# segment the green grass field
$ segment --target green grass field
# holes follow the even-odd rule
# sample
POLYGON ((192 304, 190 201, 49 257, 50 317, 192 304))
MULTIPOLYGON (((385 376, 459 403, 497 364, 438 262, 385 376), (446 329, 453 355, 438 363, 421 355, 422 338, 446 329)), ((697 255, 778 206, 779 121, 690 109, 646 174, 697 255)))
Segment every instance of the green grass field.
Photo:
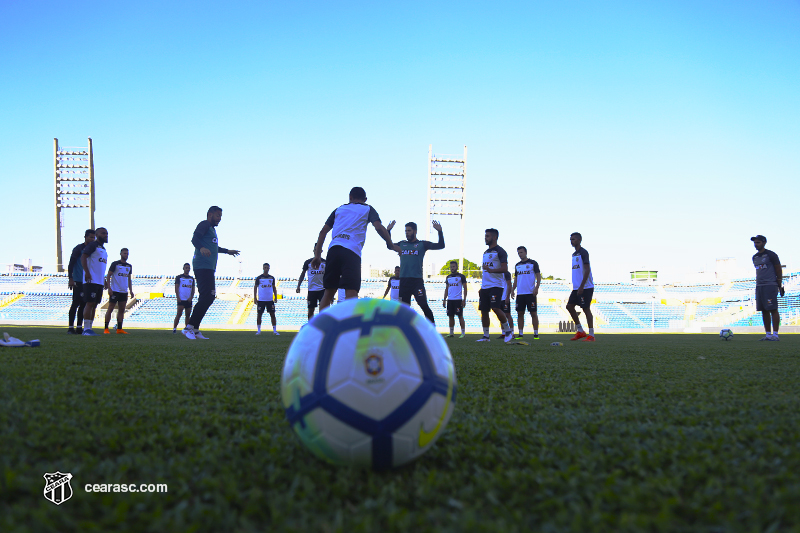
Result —
POLYGON ((205 331, 212 340, 191 342, 168 331, 131 330, 131 336, 72 337, 61 329, 0 327, 16 338, 41 338, 41 348, 0 349, 0 532, 87 531, 343 531, 799 531, 800 522, 800 336, 784 335, 779 343, 757 342, 758 335, 738 335, 728 343, 713 335, 599 335, 596 343, 566 342, 568 335, 544 335, 529 346, 475 343, 476 336, 448 340, 455 359, 459 389, 456 410, 444 434, 430 452, 406 468, 382 473, 332 467, 308 453, 286 423, 279 399, 280 370, 293 334, 254 336, 252 332, 205 331), (74 496, 59 507, 44 499, 44 472, 71 472, 74 496), (86 483, 167 483, 168 493, 86 493, 86 483), (562 348, 548 346, 554 340, 566 341, 562 348))

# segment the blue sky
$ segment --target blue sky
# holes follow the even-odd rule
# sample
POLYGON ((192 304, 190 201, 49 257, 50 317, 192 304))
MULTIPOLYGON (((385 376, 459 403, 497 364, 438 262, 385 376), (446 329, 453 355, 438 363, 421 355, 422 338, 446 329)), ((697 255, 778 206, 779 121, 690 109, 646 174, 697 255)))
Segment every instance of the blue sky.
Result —
MULTIPOLYGON (((609 2, 554 3, 292 2, 214 3, 4 2, 0 4, 0 174, 6 226, 0 264, 31 260, 50 269, 54 264, 52 138, 73 147, 94 139, 97 188, 97 224, 109 228, 112 253, 126 245, 138 273, 175 272, 191 257, 190 233, 212 203, 225 209, 218 232, 222 246, 241 249, 244 272, 254 276, 266 260, 280 276, 298 274, 325 219, 355 185, 363 186, 383 220, 425 222, 428 144, 438 153, 456 153, 469 146, 466 257, 479 262, 486 226, 500 229, 500 244, 510 251, 525 244, 546 274, 569 277, 569 233, 580 230, 592 258, 595 281, 621 281, 635 268, 657 269, 668 282, 714 266, 716 258, 735 257, 745 270, 753 252, 749 237, 761 232, 791 270, 800 270, 793 206, 800 183, 800 7, 796 1, 752 2, 609 2)), ((382 268, 395 265, 397 259, 370 233, 363 261, 382 268)), ((65 216, 65 250, 79 242, 88 217, 77 210, 65 216)), ((429 255, 436 263, 457 256, 458 220, 443 218, 448 250, 429 255)), ((240 266, 233 258, 221 257, 218 272, 233 275, 240 266)))

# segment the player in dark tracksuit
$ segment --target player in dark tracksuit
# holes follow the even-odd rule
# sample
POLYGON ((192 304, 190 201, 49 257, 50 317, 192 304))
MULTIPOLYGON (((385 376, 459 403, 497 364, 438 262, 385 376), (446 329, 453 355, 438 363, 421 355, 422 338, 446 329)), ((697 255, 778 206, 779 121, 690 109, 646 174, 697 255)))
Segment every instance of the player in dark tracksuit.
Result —
MULTIPOLYGON (((410 305, 412 295, 426 317, 430 322, 435 323, 433 314, 427 302, 427 297, 423 277, 423 261, 426 250, 442 250, 445 246, 441 225, 436 221, 432 221, 432 226, 438 231, 438 243, 417 240, 417 225, 412 222, 406 223, 405 228, 406 239, 394 244, 400 248, 400 276, 399 295, 402 302, 410 305)), ((395 221, 391 221, 387 228, 390 233, 395 224, 395 221)))
POLYGON ((222 209, 217 206, 211 206, 207 213, 207 219, 199 223, 196 228, 191 241, 195 248, 193 260, 193 265, 199 296, 191 315, 189 323, 183 331, 184 335, 191 340, 198 338, 205 339, 203 335, 199 334, 200 324, 204 316, 216 297, 215 284, 215 271, 217 263, 218 254, 222 253, 235 256, 239 255, 239 250, 230 250, 219 247, 215 228, 219 223, 222 217, 222 209))
POLYGON ((757 251, 753 258, 753 263, 756 270, 756 301, 757 311, 761 311, 766 334, 760 341, 779 341, 778 333, 780 320, 777 296, 784 296, 784 289, 782 285, 782 268, 777 254, 764 248, 767 240, 762 234, 751 238, 757 251))
POLYGON ((84 249, 87 245, 95 240, 95 230, 88 228, 85 232, 85 239, 84 243, 79 244, 73 248, 68 265, 67 271, 69 280, 68 286, 73 292, 73 296, 71 305, 68 314, 69 325, 68 334, 82 334, 83 317, 85 304, 82 294, 83 280, 83 271, 80 259, 84 249), (77 316, 77 329, 72 327, 76 321, 77 316))

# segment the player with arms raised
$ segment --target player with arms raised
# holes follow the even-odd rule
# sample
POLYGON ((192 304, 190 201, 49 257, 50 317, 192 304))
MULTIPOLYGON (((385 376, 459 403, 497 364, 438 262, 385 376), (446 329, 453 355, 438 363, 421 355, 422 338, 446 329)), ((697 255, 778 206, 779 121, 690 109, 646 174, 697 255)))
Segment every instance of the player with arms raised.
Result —
POLYGON ((105 321, 104 334, 110 334, 109 325, 115 305, 117 308, 117 334, 128 334, 122 327, 129 292, 132 299, 135 296, 132 288, 132 266, 127 261, 129 255, 129 251, 126 247, 120 250, 120 260, 115 261, 109 266, 105 284, 108 289, 109 295, 109 299, 108 308, 105 317, 105 321))
POLYGON ((181 315, 185 313, 185 325, 189 325, 189 320, 193 304, 193 299, 195 292, 195 279, 189 275, 191 266, 188 262, 183 265, 183 274, 176 276, 175 281, 175 290, 177 305, 177 314, 174 320, 173 329, 173 333, 176 333, 177 327, 180 321, 181 315))
POLYGON ((516 290, 516 308, 518 319, 518 329, 519 333, 518 338, 523 338, 525 310, 527 309, 531 316, 532 324, 534 331, 534 339, 538 341, 538 328, 539 324, 537 308, 537 296, 541 281, 541 275, 538 263, 534 260, 527 257, 527 250, 525 246, 519 246, 517 250, 520 260, 515 266, 514 282, 511 296, 513 297, 516 290))
POLYGON ((104 279, 107 263, 107 252, 104 247, 108 240, 108 231, 102 227, 95 230, 95 240, 85 246, 80 259, 83 272, 83 296, 85 304, 84 313, 84 336, 100 336, 92 328, 96 307, 102 300, 104 287, 104 279))
POLYGON ((367 225, 371 224, 391 249, 399 253, 400 249, 391 242, 391 236, 381 222, 378 214, 373 207, 366 204, 367 197, 363 187, 353 187, 349 194, 349 202, 335 209, 328 218, 320 231, 315 249, 315 256, 311 264, 311 268, 318 268, 322 262, 322 248, 327 234, 332 231, 332 238, 328 250, 323 281, 325 291, 320 306, 320 311, 330 306, 336 292, 340 288, 344 288, 347 299, 357 298, 361 283, 361 254, 365 242, 367 225))
POLYGON ((263 263, 263 273, 255 278, 254 293, 254 299, 257 305, 257 331, 256 335, 261 335, 261 330, 262 316, 265 308, 270 316, 274 334, 279 335, 276 326, 275 303, 277 299, 276 279, 269 272, 270 267, 269 263, 263 263))
POLYGON ((453 338, 454 334, 455 316, 458 316, 461 330, 461 334, 459 338, 465 338, 465 322, 463 314, 463 310, 466 303, 468 286, 466 278, 462 273, 458 272, 458 262, 454 260, 449 262, 450 272, 446 278, 446 283, 443 300, 443 305, 447 310, 450 332, 448 336, 453 338))
MULTIPOLYGON (((441 225, 436 221, 432 221, 432 225, 438 232, 438 243, 417 240, 417 224, 411 221, 405 225, 405 231, 406 239, 395 244, 390 249, 400 248, 400 274, 399 293, 401 301, 410 305, 412 295, 425 316, 431 323, 435 323, 433 313, 428 305, 426 291, 423 278, 423 259, 427 250, 442 250, 445 246, 441 225)), ((390 233, 396 222, 392 220, 386 228, 390 233)))
POLYGON ((304 262, 295 293, 300 293, 300 287, 304 279, 307 271, 308 273, 308 287, 307 291, 308 313, 308 318, 309 322, 313 318, 316 307, 320 304, 324 291, 323 280, 325 269, 325 259, 323 259, 317 268, 311 268, 313 257, 304 262))
POLYGON ((501 325, 505 342, 511 342, 513 338, 513 332, 508 323, 507 318, 502 309, 504 287, 507 282, 504 275, 508 270, 508 257, 506 251, 497 244, 499 233, 498 229, 490 228, 485 230, 485 242, 488 248, 483 254, 482 277, 479 308, 481 315, 484 335, 478 342, 490 342, 489 334, 490 324, 489 311, 493 311, 501 325))

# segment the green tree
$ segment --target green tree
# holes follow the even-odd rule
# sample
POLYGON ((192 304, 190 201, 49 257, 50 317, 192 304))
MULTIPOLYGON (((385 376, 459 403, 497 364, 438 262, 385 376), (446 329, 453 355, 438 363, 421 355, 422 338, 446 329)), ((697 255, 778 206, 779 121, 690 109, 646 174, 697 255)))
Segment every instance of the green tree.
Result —
MULTIPOLYGON (((469 278, 481 278, 481 267, 477 264, 472 262, 465 258, 463 260, 463 265, 464 275, 469 278)), ((458 261, 454 258, 453 260, 448 260, 440 270, 440 275, 446 275, 450 273, 450 261, 458 261)))

